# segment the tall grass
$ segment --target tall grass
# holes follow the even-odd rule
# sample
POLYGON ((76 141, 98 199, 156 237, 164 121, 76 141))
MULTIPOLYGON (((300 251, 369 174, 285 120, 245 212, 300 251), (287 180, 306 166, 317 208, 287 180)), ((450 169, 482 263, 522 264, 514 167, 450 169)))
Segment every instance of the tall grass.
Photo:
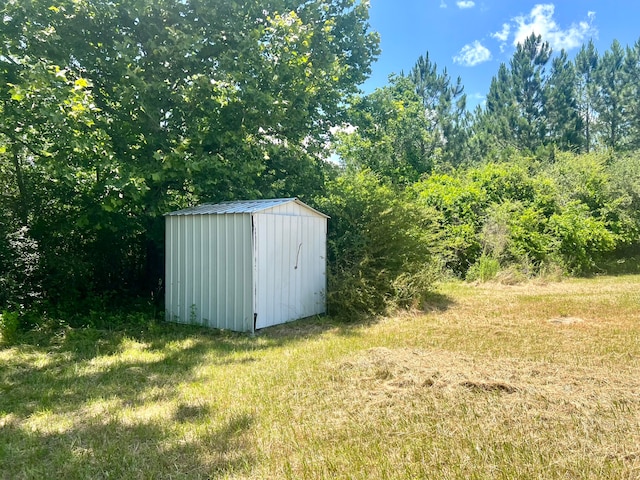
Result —
POLYGON ((67 329, 47 338, 34 334, 0 350, 0 478, 458 478, 639 478, 640 467, 640 276, 507 286, 488 283, 478 285, 455 283, 443 285, 421 312, 345 325, 328 318, 307 320, 265 330, 251 336, 172 325, 153 325, 109 332, 97 329, 67 329))

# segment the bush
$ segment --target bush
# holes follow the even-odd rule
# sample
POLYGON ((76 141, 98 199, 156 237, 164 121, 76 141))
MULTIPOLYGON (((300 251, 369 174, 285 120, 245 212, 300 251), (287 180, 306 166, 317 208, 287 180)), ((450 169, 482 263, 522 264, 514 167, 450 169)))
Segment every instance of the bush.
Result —
POLYGON ((549 229, 558 240, 559 244, 557 249, 569 271, 574 274, 583 274, 591 272, 596 267, 598 260, 602 259, 606 253, 612 251, 616 245, 615 235, 609 231, 603 221, 593 217, 587 206, 575 200, 564 207, 561 213, 555 214, 549 219, 549 229))
POLYGON ((40 269, 40 260, 39 245, 31 236, 27 227, 22 227, 5 235, 0 244, 0 307, 28 307, 36 300, 41 297, 41 287, 39 283, 40 269))
POLYGON ((417 208, 403 192, 383 183, 369 170, 356 173, 347 173, 327 185, 327 195, 316 202, 321 210, 330 215, 328 244, 329 276, 329 290, 327 296, 330 314, 346 316, 381 313, 391 306, 406 306, 419 301, 430 289, 435 277, 429 248, 431 227, 428 216, 417 208))
POLYGON ((478 281, 485 282, 494 279, 500 270, 500 264, 498 260, 488 255, 483 254, 476 263, 471 266, 467 272, 466 279, 468 281, 478 281))
POLYGON ((19 334, 20 326, 20 318, 18 312, 10 311, 2 311, 0 314, 0 341, 5 344, 9 345, 15 342, 19 334))

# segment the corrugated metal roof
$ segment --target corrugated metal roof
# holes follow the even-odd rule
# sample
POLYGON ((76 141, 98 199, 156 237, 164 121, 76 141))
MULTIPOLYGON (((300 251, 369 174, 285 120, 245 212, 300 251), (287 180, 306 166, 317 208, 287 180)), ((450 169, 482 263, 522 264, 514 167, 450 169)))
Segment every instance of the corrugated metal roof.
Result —
POLYGON ((294 197, 292 198, 266 199, 254 200, 229 201, 216 204, 205 204, 176 211, 164 215, 198 215, 221 214, 235 214, 254 213, 270 209, 274 207, 294 202, 318 214, 328 218, 328 216, 316 210, 302 202, 298 199, 294 197))

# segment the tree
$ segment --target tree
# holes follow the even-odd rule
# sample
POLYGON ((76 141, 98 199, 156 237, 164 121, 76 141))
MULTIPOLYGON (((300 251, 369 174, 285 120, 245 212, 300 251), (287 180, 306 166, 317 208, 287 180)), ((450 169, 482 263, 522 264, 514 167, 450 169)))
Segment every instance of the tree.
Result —
POLYGON ((12 197, 1 215, 20 219, 40 246, 48 280, 75 279, 86 290, 100 291, 118 285, 150 289, 162 274, 163 212, 197 202, 259 196, 296 189, 285 181, 298 160, 320 174, 300 176, 310 182, 322 182, 322 160, 330 126, 341 123, 346 100, 369 73, 369 67, 377 53, 378 35, 369 32, 367 4, 350 0, 315 0, 300 2, 288 0, 225 2, 210 0, 127 0, 123 2, 72 0, 57 1, 32 0, 6 3, 0 8, 0 82, 2 129, 0 136, 2 182, 12 197), (66 262, 52 261, 61 255, 66 262))
POLYGON ((624 77, 624 85, 622 95, 622 100, 625 106, 625 114, 628 120, 627 137, 627 148, 630 150, 636 150, 640 148, 640 85, 637 80, 640 76, 640 39, 631 47, 627 47, 625 51, 625 61, 623 69, 624 77))
POLYGON ((518 45, 510 63, 512 84, 518 108, 518 117, 514 134, 520 146, 533 151, 544 143, 547 127, 545 119, 546 111, 545 84, 546 80, 544 68, 551 56, 551 49, 548 42, 542 42, 541 36, 533 34, 522 43, 518 45))
POLYGON ((595 106, 596 90, 595 73, 597 69, 599 56, 591 39, 588 44, 583 46, 576 56, 574 61, 577 78, 577 101, 579 114, 583 128, 584 146, 584 150, 588 153, 591 151, 594 140, 594 136, 593 127, 596 121, 595 106))
POLYGON ((370 169, 385 179, 397 185, 404 185, 415 182, 423 174, 431 172, 440 153, 437 143, 430 132, 430 120, 425 113, 422 101, 415 91, 415 85, 406 77, 393 77, 389 86, 378 89, 369 95, 354 101, 350 114, 350 123, 355 131, 337 134, 337 152, 350 170, 370 169))
POLYGON ((623 92, 626 79, 624 73, 625 52, 618 41, 614 40, 610 50, 605 52, 599 62, 595 73, 598 90, 595 104, 598 117, 599 128, 603 145, 615 151, 623 147, 625 134, 628 128, 623 92))
POLYGON ((563 50, 559 55, 552 60, 551 74, 546 85, 546 105, 549 140, 562 150, 577 151, 585 143, 580 134, 583 130, 582 120, 579 114, 576 96, 576 76, 572 61, 568 60, 567 53, 563 50))
POLYGON ((442 152, 442 162, 451 165, 456 166, 464 162, 466 155, 466 149, 468 118, 466 110, 466 97, 460 76, 453 84, 445 68, 440 74, 436 64, 431 62, 428 53, 424 56, 420 56, 408 76, 415 85, 417 94, 421 98, 426 115, 429 121, 429 134, 442 152))
POLYGON ((519 148, 514 133, 518 117, 518 106, 514 91, 512 75, 505 63, 501 63, 497 75, 492 78, 486 102, 486 106, 483 110, 479 107, 475 111, 473 126, 473 134, 471 142, 479 157, 485 158, 493 151, 519 148))
POLYGON ((486 108, 476 113, 474 132, 474 144, 484 155, 495 145, 502 149, 506 148, 533 151, 547 142, 546 101, 546 85, 545 66, 551 57, 551 50, 547 42, 542 42, 541 37, 533 34, 518 45, 509 63, 500 65, 497 75, 493 77, 487 97, 486 108))

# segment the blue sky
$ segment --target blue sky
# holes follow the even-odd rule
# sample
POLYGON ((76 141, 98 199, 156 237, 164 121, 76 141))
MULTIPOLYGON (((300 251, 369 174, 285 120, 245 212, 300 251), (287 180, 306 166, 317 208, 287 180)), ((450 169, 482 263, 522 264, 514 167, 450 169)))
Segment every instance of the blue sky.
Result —
POLYGON ((550 43, 554 51, 559 52, 563 47, 572 58, 582 45, 592 38, 600 54, 609 48, 614 39, 618 39, 623 46, 632 45, 640 38, 640 0, 557 0, 553 3, 519 0, 370 0, 370 22, 372 29, 380 33, 382 53, 372 69, 372 76, 362 87, 366 94, 386 84, 390 73, 409 72, 419 56, 429 52, 430 59, 438 65, 439 71, 445 67, 453 79, 460 75, 471 107, 482 102, 489 88, 491 79, 502 62, 508 62, 514 51, 516 42, 534 32, 550 43))

